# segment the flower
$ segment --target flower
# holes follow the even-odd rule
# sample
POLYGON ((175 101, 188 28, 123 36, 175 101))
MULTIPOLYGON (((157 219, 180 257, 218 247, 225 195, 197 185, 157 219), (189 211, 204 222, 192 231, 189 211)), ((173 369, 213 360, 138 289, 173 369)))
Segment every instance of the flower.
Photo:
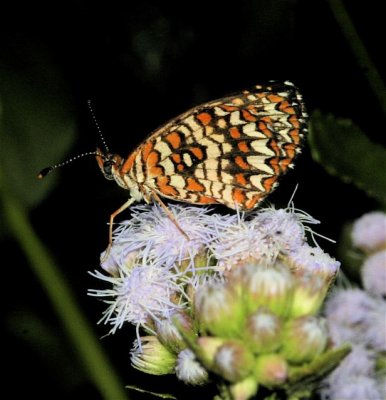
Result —
POLYGON ((183 326, 185 330, 191 331, 193 323, 192 319, 184 312, 174 312, 169 318, 163 319, 157 319, 155 322, 155 330, 160 341, 171 351, 177 353, 182 350, 186 348, 186 344, 175 325, 175 320, 183 326))
POLYGON ((136 266, 130 269, 119 266, 119 276, 116 277, 106 276, 97 271, 91 275, 111 284, 112 289, 93 289, 89 290, 89 294, 101 298, 112 298, 108 300, 103 300, 110 306, 104 311, 102 319, 98 322, 108 323, 114 326, 109 333, 113 333, 126 322, 130 322, 137 326, 137 330, 141 326, 151 330, 149 322, 151 319, 170 318, 173 312, 181 308, 182 304, 173 302, 172 299, 177 295, 181 293, 181 289, 175 281, 175 275, 169 270, 151 265, 146 266, 136 266))
POLYGON ((294 317, 305 315, 316 314, 319 310, 325 298, 327 292, 340 267, 340 263, 325 253, 318 247, 312 247, 306 243, 293 250, 281 258, 285 262, 290 266, 295 277, 296 277, 295 284, 293 301, 290 314, 294 317))
POLYGON ((124 247, 127 254, 134 251, 140 252, 140 260, 142 265, 153 264, 169 268, 176 268, 184 262, 188 262, 188 267, 194 268, 194 261, 195 257, 202 254, 203 249, 213 236, 212 220, 208 208, 179 205, 169 205, 169 209, 175 220, 174 222, 158 204, 148 205, 138 205, 131 208, 132 215, 131 219, 119 225, 118 229, 114 231, 114 244, 111 253, 114 254, 114 246, 124 247), (189 240, 180 232, 176 225, 178 220, 178 225, 188 236, 189 240))
POLYGON ((331 337, 337 345, 347 342, 354 344, 371 344, 371 341, 378 341, 377 335, 378 329, 383 336, 382 320, 384 325, 385 306, 383 302, 368 295, 365 291, 358 289, 338 289, 333 292, 326 302, 325 311, 331 337))
POLYGON ((176 365, 176 357, 161 344, 156 336, 146 336, 135 340, 130 355, 131 363, 133 367, 143 372, 154 375, 161 375, 173 373, 176 365))
POLYGON ((287 360, 295 364, 299 364, 311 361, 323 352, 327 346, 328 334, 325 322, 323 319, 319 319, 313 316, 304 316, 289 321, 285 324, 282 341, 283 346, 282 347, 281 352, 287 360))
POLYGON ((373 295, 381 297, 386 295, 386 250, 382 250, 377 252, 370 255, 365 261, 361 269, 361 273, 363 285, 366 290, 373 295))
POLYGON ((370 252, 378 250, 386 246, 386 214, 380 211, 376 211, 365 214, 354 222, 351 234, 353 245, 365 252, 370 252))
POLYGON ((301 273, 305 271, 312 273, 312 275, 319 275, 329 284, 335 278, 340 266, 340 262, 336 260, 325 252, 319 247, 313 247, 306 243, 305 243, 288 253, 284 258, 297 273, 301 273))
POLYGON ((328 395, 330 400, 343 400, 347 399, 354 400, 362 400, 366 399, 371 400, 384 400, 381 396, 380 392, 377 387, 377 383, 374 378, 370 378, 366 376, 360 376, 358 377, 352 378, 347 381, 338 382, 340 383, 335 386, 332 386, 329 390, 328 395))
POLYGON ((229 285, 219 284, 208 284, 198 288, 195 294, 194 303, 194 308, 202 330, 206 330, 215 335, 223 337, 231 337, 238 334, 242 327, 242 323, 244 316, 244 308, 241 303, 241 299, 237 291, 229 285))
POLYGON ((215 356, 215 367, 218 373, 225 379, 231 382, 236 382, 241 380, 248 376, 251 372, 254 364, 254 359, 253 355, 245 345, 241 341, 233 340, 227 341, 219 347, 215 356))
POLYGON ((248 310, 252 312, 256 311, 262 305, 277 315, 282 316, 287 316, 291 306, 294 286, 294 279, 290 272, 288 267, 278 262, 272 265, 262 265, 251 262, 244 266, 243 275, 245 298, 248 310))
POLYGON ((248 316, 244 333, 244 335, 249 344, 250 348, 256 353, 270 353, 278 349, 281 344, 281 339, 282 321, 278 316, 262 307, 261 306, 258 310, 248 316))
POLYGON ((268 387, 280 385, 286 381, 288 374, 288 365, 286 361, 282 355, 276 354, 263 354, 258 357, 255 363, 254 368, 254 375, 256 378, 258 383, 268 387))
POLYGON ((292 207, 277 210, 272 207, 251 214, 248 218, 244 213, 233 216, 223 216, 213 219, 214 227, 216 231, 216 235, 211 246, 214 256, 218 261, 218 265, 229 270, 232 266, 251 258, 263 263, 271 263, 275 261, 280 252, 285 254, 298 248, 305 242, 305 231, 313 233, 311 229, 304 224, 315 224, 320 222, 303 212, 292 207))
POLYGON ((177 378, 187 384, 196 385, 202 385, 208 381, 208 373, 201 365, 197 360, 194 353, 189 349, 185 349, 179 353, 177 361, 176 370, 176 374, 177 378))
MULTIPOLYGON (((100 322, 112 325, 111 333, 122 327, 125 322, 133 324, 137 327, 137 339, 131 352, 133 367, 150 374, 173 373, 186 384, 199 385, 207 382, 210 374, 215 380, 221 377, 229 392, 238 400, 246 400, 255 394, 260 384, 269 390, 278 387, 290 393, 292 383, 288 376, 296 369, 297 382, 308 378, 314 368, 336 365, 347 352, 347 347, 332 354, 326 354, 327 335, 323 319, 315 316, 339 267, 339 263, 320 249, 307 244, 307 234, 315 235, 308 225, 318 223, 315 219, 291 206, 277 210, 272 207, 247 214, 238 212, 234 215, 210 214, 207 208, 179 205, 169 205, 170 215, 157 204, 132 207, 132 220, 119 224, 114 233, 114 242, 108 257, 103 259, 102 267, 109 275, 96 271, 91 274, 111 286, 106 289, 92 289, 89 293, 104 300, 108 305, 100 322), (149 336, 140 337, 140 329, 145 330, 149 336)), ((371 340, 375 342, 380 339, 373 334, 371 340)))

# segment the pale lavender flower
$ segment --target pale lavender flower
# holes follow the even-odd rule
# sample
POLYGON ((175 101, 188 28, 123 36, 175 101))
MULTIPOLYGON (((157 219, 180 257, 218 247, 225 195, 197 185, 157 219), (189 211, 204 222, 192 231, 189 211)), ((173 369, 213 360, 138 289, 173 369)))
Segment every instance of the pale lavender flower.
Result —
POLYGON ((380 298, 375 299, 376 304, 376 308, 370 316, 369 328, 364 333, 364 339, 366 344, 374 350, 386 352, 386 302, 380 298))
POLYGON ((325 252, 319 247, 311 247, 309 244, 305 243, 287 254, 286 260, 290 262, 291 266, 296 270, 307 271, 313 274, 317 274, 326 278, 326 281, 331 280, 337 273, 340 266, 340 262, 336 260, 325 252))
POLYGON ((386 246, 386 213, 376 211, 365 214, 354 222, 351 234, 354 246, 366 252, 374 251, 386 246))
POLYGON ((280 253, 285 254, 303 245, 305 241, 305 231, 313 232, 306 224, 315 224, 319 222, 307 214, 292 207, 277 210, 272 207, 257 212, 247 217, 244 213, 239 213, 235 216, 227 216, 214 219, 214 224, 216 232, 216 236, 211 246, 213 252, 215 257, 218 261, 219 266, 228 269, 237 264, 251 258, 265 264, 270 264, 274 262, 280 253))
POLYGON ((378 389, 381 395, 382 400, 383 399, 386 399, 386 373, 382 373, 382 375, 378 376, 377 376, 376 380, 377 378, 378 389))
POLYGON ((278 254, 278 249, 272 246, 264 240, 264 236, 259 231, 254 223, 247 219, 243 213, 232 216, 223 216, 214 219, 214 224, 216 236, 210 246, 214 256, 217 261, 219 267, 225 269, 230 269, 235 265, 250 258, 267 263, 273 262, 276 258, 278 254))
POLYGON ((179 227, 187 234, 189 240, 180 232, 175 224, 158 204, 154 203, 150 205, 139 205, 131 208, 133 218, 120 224, 114 232, 114 246, 125 246, 125 253, 140 252, 141 265, 153 264, 176 268, 184 261, 189 263, 192 269, 194 266, 194 258, 202 251, 213 236, 212 219, 207 208, 182 205, 169 204, 168 208, 178 222, 179 227))
POLYGON ((370 378, 366 376, 359 376, 351 379, 347 381, 341 381, 338 385, 334 386, 329 389, 328 398, 330 400, 384 400, 381 396, 380 390, 379 392, 375 378, 370 378))
POLYGON ((363 265, 361 271, 363 285, 366 290, 373 295, 381 297, 386 295, 386 250, 382 250, 368 256, 363 265))
POLYGON ((375 365, 375 357, 373 352, 360 345, 354 345, 350 354, 346 356, 337 368, 324 380, 322 392, 323 397, 333 400, 360 400, 369 399, 373 400, 381 399, 374 373, 375 365))
POLYGON ((377 300, 368 295, 365 291, 358 289, 349 289, 345 290, 341 289, 335 291, 327 300, 325 310, 331 336, 337 346, 347 342, 357 344, 369 344, 369 339, 366 337, 372 329, 374 324, 377 320, 377 310, 380 304, 377 300))
POLYGON ((119 275, 115 277, 104 275, 98 271, 91 273, 94 277, 110 283, 112 287, 108 289, 90 289, 89 294, 93 296, 103 298, 105 303, 109 305, 100 321, 113 326, 109 333, 114 333, 117 329, 121 328, 125 322, 129 322, 137 326, 137 331, 140 326, 150 329, 148 323, 150 319, 169 318, 174 312, 182 307, 182 304, 176 304, 171 300, 177 295, 182 295, 182 291, 176 282, 176 275, 166 268, 161 268, 154 265, 148 265, 146 266, 135 266, 129 269, 120 266, 119 275))

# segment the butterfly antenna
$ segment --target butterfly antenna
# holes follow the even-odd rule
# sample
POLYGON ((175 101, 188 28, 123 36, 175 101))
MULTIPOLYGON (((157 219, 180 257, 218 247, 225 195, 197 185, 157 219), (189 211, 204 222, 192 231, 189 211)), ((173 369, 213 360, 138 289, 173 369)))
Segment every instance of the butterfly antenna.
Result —
POLYGON ((94 151, 92 152, 83 153, 81 154, 73 157, 61 163, 53 165, 54 166, 47 167, 41 170, 38 175, 38 179, 42 179, 54 170, 58 168, 69 164, 81 158, 94 155, 94 156, 98 156, 104 157, 104 155, 99 153, 99 152, 94 151))
POLYGON ((110 151, 103 136, 102 131, 96 118, 91 102, 91 100, 89 100, 87 101, 88 107, 90 112, 94 123, 99 134, 99 136, 105 149, 108 154, 110 154, 110 151))

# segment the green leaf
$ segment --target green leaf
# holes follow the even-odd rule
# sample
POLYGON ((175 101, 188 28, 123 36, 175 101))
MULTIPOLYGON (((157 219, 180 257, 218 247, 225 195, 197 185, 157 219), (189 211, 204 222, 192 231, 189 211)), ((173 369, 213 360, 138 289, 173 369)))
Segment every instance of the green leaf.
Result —
POLYGON ((329 173, 339 176, 343 181, 353 183, 360 188, 383 203, 386 203, 386 149, 380 145, 371 142, 358 126, 348 119, 337 118, 330 114, 324 115, 318 110, 312 114, 309 141, 313 158, 321 164, 329 173))
POLYGON ((155 397, 159 397, 165 399, 177 399, 176 397, 170 394, 159 393, 153 392, 143 389, 140 388, 136 386, 131 385, 127 385, 126 388, 137 391, 142 393, 146 393, 151 395, 155 397))
POLYGON ((0 59, 0 161, 4 175, 5 184, 26 208, 30 208, 39 203, 53 186, 56 178, 50 178, 43 184, 36 177, 41 168, 61 161, 75 138, 75 131, 74 113, 70 105, 69 94, 62 76, 49 56, 47 51, 33 43, 27 41, 20 43, 0 59))
POLYGON ((350 353, 351 349, 350 345, 347 344, 337 348, 329 350, 321 355, 311 362, 298 367, 290 367, 288 383, 286 389, 289 399, 300 399, 307 398, 320 383, 320 381, 336 368, 343 359, 350 353))

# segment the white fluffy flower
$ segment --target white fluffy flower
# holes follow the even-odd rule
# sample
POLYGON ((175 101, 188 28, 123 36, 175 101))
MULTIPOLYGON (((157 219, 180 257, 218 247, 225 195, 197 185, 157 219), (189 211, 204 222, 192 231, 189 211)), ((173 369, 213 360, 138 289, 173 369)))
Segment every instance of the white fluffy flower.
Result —
POLYGON ((340 266, 340 262, 336 260, 325 252, 319 247, 311 247, 309 244, 305 243, 287 254, 286 258, 295 269, 296 270, 300 270, 325 277, 326 281, 331 280, 335 276, 338 271, 340 266))
POLYGON ((180 232, 176 225, 157 203, 149 205, 140 205, 132 207, 132 218, 120 224, 114 232, 114 242, 112 251, 114 255, 114 246, 124 247, 127 255, 133 252, 140 252, 140 262, 144 265, 151 263, 169 268, 176 267, 184 261, 188 261, 192 267, 195 258, 211 240, 213 233, 212 218, 208 213, 208 208, 182 205, 169 205, 168 207, 178 225, 188 236, 189 240, 180 232))
POLYGON ((327 300, 325 310, 331 336, 337 346, 346 342, 354 344, 371 345, 371 341, 379 340, 378 336, 376 333, 382 323, 384 306, 382 307, 384 303, 368 295, 365 291, 358 289, 349 289, 345 290, 341 289, 335 291, 327 300), (382 311, 378 311, 380 306, 382 311))
POLYGON ((386 246, 386 214, 382 212, 376 212, 378 211, 365 214, 354 222, 351 235, 352 235, 353 245, 364 251, 369 252, 379 249, 386 246))
POLYGON ((373 378, 365 376, 360 376, 354 377, 346 381, 342 381, 335 385, 330 387, 328 391, 328 399, 333 400, 383 400, 377 386, 377 381, 373 378))
POLYGON ((382 250, 375 253, 369 256, 365 261, 362 267, 361 272, 363 285, 366 290, 373 295, 381 297, 386 295, 386 250, 382 250))
POLYGON ((183 349, 179 354, 177 360, 177 364, 175 369, 177 378, 187 384, 196 385, 200 385, 206 383, 208 379, 208 375, 207 371, 203 368, 196 358, 194 353, 189 349, 183 349))
POLYGON ((105 303, 109 305, 100 321, 114 326, 109 333, 113 333, 126 322, 132 323, 138 327, 141 326, 149 328, 147 325, 150 319, 165 318, 169 318, 172 313, 181 307, 181 304, 175 304, 171 299, 177 294, 181 294, 181 290, 175 282, 175 274, 171 273, 170 270, 152 265, 146 266, 136 266, 130 269, 122 268, 119 269, 119 276, 113 277, 104 275, 97 271, 91 275, 111 284, 111 289, 93 289, 89 290, 89 294, 93 296, 103 298, 105 303))

